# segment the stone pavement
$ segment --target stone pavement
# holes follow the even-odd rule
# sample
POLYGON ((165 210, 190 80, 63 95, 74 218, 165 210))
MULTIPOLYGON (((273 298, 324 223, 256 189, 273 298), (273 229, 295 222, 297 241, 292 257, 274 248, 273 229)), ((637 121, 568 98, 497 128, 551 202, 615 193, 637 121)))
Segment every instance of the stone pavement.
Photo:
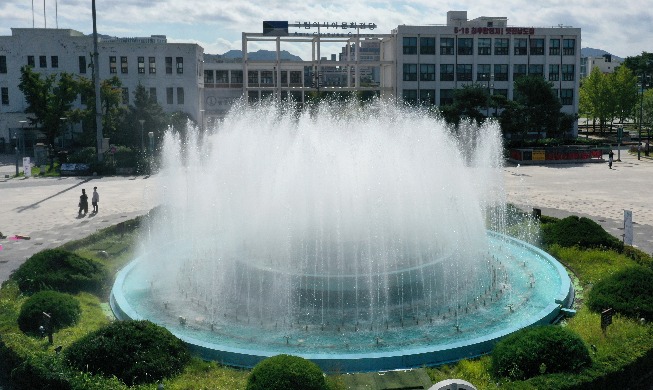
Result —
MULTIPOLYGON (((0 282, 7 280, 10 274, 26 259, 40 250, 56 247, 68 241, 82 238, 99 230, 145 213, 160 202, 157 176, 108 177, 12 178, 15 170, 13 155, 0 155, 0 232, 9 238, 0 239, 0 282), (100 198, 99 214, 77 218, 77 203, 83 187, 90 196, 94 185, 98 187, 100 198), (29 236, 31 240, 10 240, 15 235, 29 236)), ((503 169, 507 200, 529 211, 534 207, 542 209, 543 214, 560 217, 573 214, 588 217, 600 223, 608 231, 620 239, 623 232, 623 209, 632 210, 634 223, 634 245, 649 253, 653 253, 653 198, 650 194, 650 183, 653 178, 653 160, 642 157, 641 161, 622 150, 621 156, 622 162, 615 162, 611 171, 606 164, 563 164, 547 166, 526 166, 508 165, 503 169)))

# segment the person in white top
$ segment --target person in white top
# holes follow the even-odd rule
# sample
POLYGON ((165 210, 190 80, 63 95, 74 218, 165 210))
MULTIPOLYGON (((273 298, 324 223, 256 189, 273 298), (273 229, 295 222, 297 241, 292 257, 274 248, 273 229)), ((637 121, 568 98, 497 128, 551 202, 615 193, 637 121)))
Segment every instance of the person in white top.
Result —
POLYGON ((97 213, 98 211, 99 194, 97 191, 97 187, 94 187, 94 190, 92 195, 92 199, 93 213, 97 213))

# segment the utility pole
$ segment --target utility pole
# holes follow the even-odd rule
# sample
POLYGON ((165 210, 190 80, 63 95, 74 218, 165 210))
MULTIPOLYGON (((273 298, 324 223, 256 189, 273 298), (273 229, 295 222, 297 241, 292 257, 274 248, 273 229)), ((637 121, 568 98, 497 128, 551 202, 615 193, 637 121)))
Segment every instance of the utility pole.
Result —
POLYGON ((98 40, 96 22, 96 4, 95 0, 92 0, 93 37, 94 50, 93 55, 93 72, 95 95, 95 107, 96 115, 95 113, 96 123, 96 153, 98 162, 103 162, 103 153, 102 149, 103 137, 102 121, 101 98, 99 70, 100 66, 99 65, 98 40))

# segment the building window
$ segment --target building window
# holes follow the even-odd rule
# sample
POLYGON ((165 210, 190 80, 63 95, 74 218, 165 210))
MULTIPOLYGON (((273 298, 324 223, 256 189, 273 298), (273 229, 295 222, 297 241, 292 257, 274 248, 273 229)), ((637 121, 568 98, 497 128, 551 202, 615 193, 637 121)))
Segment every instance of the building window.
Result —
POLYGON ((435 105, 435 90, 433 89, 421 89, 419 92, 420 104, 423 105, 427 106, 431 106, 435 105))
POLYGON ((481 55, 491 55, 491 38, 479 38, 478 41, 478 54, 481 55))
POLYGON ((221 84, 227 84, 229 83, 228 78, 228 71, 226 70, 217 70, 216 73, 215 82, 221 84))
POLYGON ((156 72, 156 58, 154 57, 149 57, 149 73, 151 74, 155 74, 156 72))
POLYGON ((549 46, 549 55, 560 55, 560 39, 550 39, 549 46))
POLYGON ((271 71, 262 71, 261 74, 261 84, 269 86, 274 84, 273 79, 273 72, 271 71))
POLYGON ((575 39, 563 39, 563 55, 575 55, 575 39))
POLYGON ((529 67, 528 71, 529 75, 538 75, 544 77, 544 74, 543 65, 539 64, 530 64, 529 67))
POLYGON ((435 65, 433 64, 420 64, 420 81, 434 81, 436 80, 435 71, 435 65))
POLYGON ((415 37, 404 37, 403 40, 403 54, 406 55, 412 55, 417 54, 417 38, 415 37))
POLYGON ((514 55, 527 55, 527 44, 528 42, 526 38, 515 38, 514 41, 514 55))
POLYGON ((121 73, 123 74, 127 74, 128 72, 128 60, 126 56, 121 56, 121 73))
POLYGON ((440 67, 440 81, 454 81, 455 77, 454 76, 454 65, 452 64, 441 64, 440 67))
POLYGON ((47 57, 45 56, 39 56, 39 62, 40 68, 46 68, 47 66, 47 57))
POLYGON ((403 92, 402 96, 404 104, 411 105, 416 105, 417 103, 417 90, 413 89, 404 89, 403 92))
POLYGON ((496 96, 503 96, 506 98, 508 98, 508 89, 496 89, 496 87, 493 91, 493 95, 496 96))
POLYGON ((560 92, 560 99, 562 104, 565 105, 572 105, 573 103, 573 97, 574 97, 573 93, 573 89, 561 89, 560 92))
POLYGON ((477 67, 477 81, 490 81, 491 66, 490 64, 478 64, 477 67))
POLYGON ((127 87, 123 87, 122 90, 122 104, 128 105, 129 103, 129 90, 127 87))
MULTIPOLYGON (((243 82, 243 71, 241 70, 234 70, 232 71, 231 72, 231 84, 242 84, 243 82)), ((299 77, 301 81, 301 73, 302 72, 297 71, 296 73, 300 73, 299 77)), ((293 73, 292 71, 291 74, 291 81, 292 79, 293 73)), ((299 81, 300 84, 302 82, 300 81, 299 81)))
POLYGON ((537 38, 536 40, 535 38, 530 40, 530 55, 543 55, 544 53, 544 39, 537 38))
POLYGON ((549 67, 549 81, 559 81, 560 78, 559 73, 559 64, 550 64, 549 67))
POLYGON ((509 38, 495 38, 494 45, 495 45, 494 52, 495 55, 508 55, 509 53, 509 38))
POLYGON ((248 84, 251 85, 257 85, 259 82, 258 75, 258 71, 248 71, 248 84))
POLYGON ((173 104, 173 99, 174 89, 171 87, 167 87, 166 90, 166 101, 169 105, 173 104))
POLYGON ((515 80, 522 76, 525 76, 527 73, 527 65, 525 64, 514 64, 513 67, 513 80, 515 80))
POLYGON ((403 64, 403 81, 417 81, 417 64, 403 64))
POLYGON ((572 64, 563 64, 561 68, 562 78, 563 81, 573 81, 575 77, 575 66, 572 64))
POLYGON ((35 56, 28 56, 27 59, 27 65, 33 67, 35 67, 35 56))
POLYGON ((145 62, 144 57, 140 56, 138 58, 137 56, 138 69, 138 73, 140 74, 144 74, 145 72, 145 62))
POLYGON ((6 56, 0 56, 0 73, 6 74, 7 72, 7 67, 6 56))
POLYGON ((85 74, 87 69, 86 58, 85 56, 80 56, 78 57, 79 69, 79 73, 81 74, 85 74))
POLYGON ((110 73, 113 74, 117 73, 117 59, 115 56, 111 56, 109 57, 110 67, 110 73))
POLYGON ((473 77, 472 68, 472 64, 457 64, 456 67, 456 76, 458 81, 472 81, 473 77))
POLYGON ((443 55, 454 55, 454 38, 440 38, 440 54, 443 55))
POLYGON ((184 88, 182 87, 177 87, 177 104, 184 104, 184 88))
POLYGON ((442 106, 449 105, 453 104, 453 100, 454 90, 450 89, 441 89, 440 92, 440 105, 442 106))
MULTIPOLYGON (((165 57, 166 74, 172 74, 172 57, 165 57)), ((171 102, 170 104, 172 104, 171 102)))
POLYGON ((473 38, 458 38, 458 47, 457 54, 460 55, 472 55, 473 53, 473 38))
POLYGON ((214 82, 214 71, 212 70, 204 70, 204 83, 209 84, 213 84, 214 82))
POLYGON ((0 91, 1 97, 1 104, 4 105, 9 105, 9 98, 8 87, 2 87, 0 91))
POLYGON ((54 68, 58 68, 58 56, 51 56, 51 67, 54 68))
POLYGON ((301 83, 301 72, 299 71, 291 71, 290 74, 290 84, 293 85, 300 85, 301 83))
POLYGON ((435 38, 433 37, 420 37, 420 54, 425 55, 435 55, 435 38))
POLYGON ((494 67, 494 80, 497 81, 508 81, 508 65, 506 64, 495 64, 494 67))
POLYGON ((176 57, 176 70, 177 74, 183 74, 183 57, 176 57))
POLYGON ((149 96, 152 101, 156 102, 157 100, 157 92, 156 87, 150 87, 149 92, 149 96))

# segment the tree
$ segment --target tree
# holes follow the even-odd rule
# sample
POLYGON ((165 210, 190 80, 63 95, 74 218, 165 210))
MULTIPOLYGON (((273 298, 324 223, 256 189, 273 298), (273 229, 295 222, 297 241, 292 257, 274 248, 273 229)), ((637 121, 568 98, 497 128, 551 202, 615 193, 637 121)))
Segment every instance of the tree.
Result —
POLYGON ((637 77, 628 67, 620 66, 616 70, 609 78, 609 80, 611 99, 614 105, 614 114, 622 124, 631 114, 638 101, 637 77))
POLYGON ((33 114, 28 119, 33 127, 40 127, 46 137, 47 145, 54 145, 54 140, 63 130, 61 118, 71 116, 72 105, 78 96, 79 84, 71 74, 64 72, 43 77, 40 73, 34 72, 31 66, 23 66, 21 70, 19 88, 24 95, 27 103, 26 113, 33 114))
MULTIPOLYGON (((102 81, 100 86, 103 135, 114 141, 119 130, 119 125, 125 113, 122 104, 122 92, 121 88, 122 84, 120 80, 116 75, 111 78, 102 81)), ((79 80, 81 99, 87 106, 83 109, 75 110, 71 116, 74 121, 82 121, 84 131, 82 137, 81 143, 90 146, 94 146, 96 141, 95 104, 95 95, 93 81, 80 76, 79 80)))
POLYGON ((615 105, 612 99, 612 91, 614 84, 609 81, 608 76, 602 73, 599 68, 594 67, 587 78, 584 79, 580 89, 580 111, 586 114, 595 123, 598 118, 600 127, 600 131, 603 132, 606 123, 614 118, 615 105))
POLYGON ((470 120, 479 123, 483 122, 486 117, 481 111, 482 108, 486 108, 488 104, 488 96, 485 88, 480 85, 465 85, 463 88, 454 90, 453 101, 452 105, 446 105, 441 107, 442 116, 446 122, 457 126, 461 120, 470 120))
POLYGON ((520 134, 523 139, 528 132, 536 132, 542 138, 548 134, 557 136, 566 131, 569 127, 562 127, 567 125, 568 121, 562 121, 563 115, 560 111, 562 105, 552 88, 552 84, 539 75, 519 77, 514 83, 514 101, 507 105, 500 117, 500 122, 505 131, 520 134))
POLYGON ((129 106, 127 114, 124 117, 120 126, 120 130, 116 135, 116 141, 121 144, 135 147, 144 152, 147 148, 146 138, 149 132, 153 133, 155 144, 161 138, 167 126, 163 109, 157 102, 154 96, 150 95, 144 86, 139 83, 134 92, 134 96, 133 105, 129 106), (140 120, 144 121, 142 126, 140 120))

